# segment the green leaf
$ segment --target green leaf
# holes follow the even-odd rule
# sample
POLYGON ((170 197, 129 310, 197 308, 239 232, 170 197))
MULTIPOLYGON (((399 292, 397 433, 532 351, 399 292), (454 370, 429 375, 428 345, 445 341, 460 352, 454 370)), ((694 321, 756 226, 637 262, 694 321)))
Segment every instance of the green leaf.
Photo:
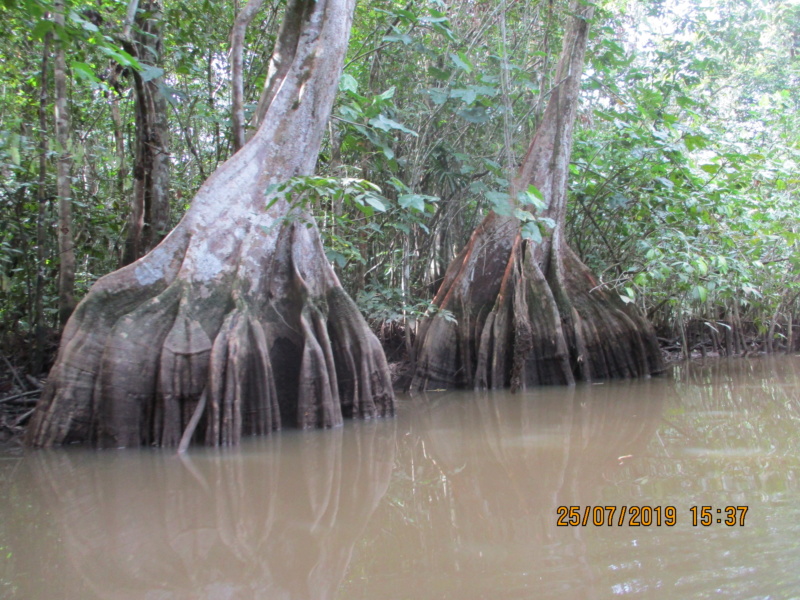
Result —
POLYGON ((538 210, 543 210, 546 206, 543 195, 539 189, 532 185, 529 185, 528 189, 518 193, 518 199, 521 204, 534 206, 538 210))
POLYGON ((373 194, 368 193, 362 195, 365 202, 371 206, 376 210, 380 212, 384 212, 388 209, 383 202, 377 197, 373 194))
POLYGON ((692 151, 696 149, 702 149, 708 145, 708 140, 704 136, 696 135, 687 135, 684 137, 684 141, 688 150, 692 151))
POLYGON ((373 127, 388 132, 392 130, 398 130, 404 133, 410 134, 416 137, 418 136, 417 132, 407 128, 400 123, 387 117, 382 112, 378 117, 369 120, 369 124, 373 127))
POLYGON ((434 22, 433 27, 434 31, 445 37, 452 42, 457 42, 457 38, 453 35, 452 31, 441 23, 434 22))
POLYGON ((538 220, 540 224, 551 230, 556 228, 556 223, 552 218, 546 217, 542 217, 538 219, 538 220))
POLYGON ((492 205, 494 212, 498 213, 498 214, 510 216, 512 208, 509 201, 510 195, 504 192, 492 191, 486 191, 485 196, 492 205))
POLYGON ((339 83, 339 87, 340 91, 348 92, 356 94, 358 90, 358 84, 355 78, 351 74, 344 73, 341 77, 339 83))
POLYGON ((356 201, 355 207, 366 216, 369 217, 373 216, 375 211, 372 207, 356 201))
POLYGON ((536 244, 541 243, 542 239, 541 232, 537 222, 531 221, 526 223, 522 226, 521 233, 523 238, 527 239, 536 244))
POLYGON ((480 124, 488 122, 492 118, 484 106, 477 106, 468 109, 464 109, 457 112, 458 116, 472 123, 480 124))
POLYGON ((355 126, 356 130, 363 134, 366 137, 375 145, 380 147, 386 145, 379 135, 372 129, 365 127, 359 126, 355 126))
POLYGON ((470 89, 455 89, 450 92, 450 97, 455 98, 461 98, 464 103, 468 105, 472 104, 477 98, 477 94, 474 90, 470 89))
POLYGON ((450 71, 437 68, 438 67, 430 66, 428 69, 428 73, 433 77, 441 81, 445 81, 449 80, 450 76, 450 71))
POLYGON ((388 42, 401 42, 405 45, 410 45, 413 40, 408 34, 399 34, 395 35, 388 35, 383 37, 383 41, 388 42))
POLYGON ((9 153, 14 164, 19 166, 21 163, 21 158, 19 146, 20 140, 19 134, 11 134, 9 141, 9 145, 7 146, 7 150, 9 153))
POLYGON ((674 183, 670 180, 663 177, 657 177, 654 179, 663 185, 670 190, 674 188, 674 183))
POLYGON ((529 212, 525 210, 517 207, 514 211, 514 216, 522 222, 525 223, 531 221, 535 221, 535 217, 529 212))
POLYGON ((81 27, 86 31, 92 33, 96 33, 99 31, 98 27, 89 21, 84 19, 77 13, 71 10, 69 14, 69 19, 73 22, 81 27))
POLYGON ((143 82, 148 82, 161 77, 164 75, 164 69, 145 64, 141 64, 141 71, 140 75, 143 82))
POLYGON ((138 70, 142 70, 138 61, 132 56, 120 48, 113 49, 106 46, 100 46, 98 49, 118 62, 121 66, 130 66, 138 70))
POLYGON ((436 88, 431 88, 425 91, 430 97, 433 102, 437 105, 441 105, 445 103, 449 97, 449 93, 446 89, 436 88))
POLYGON ((184 101, 188 99, 187 95, 182 91, 167 85, 162 82, 159 82, 158 87, 159 91, 162 95, 171 105, 176 106, 180 101, 184 101))
POLYGON ((624 303, 629 304, 634 303, 636 298, 634 288, 627 286, 622 289, 623 293, 618 296, 624 303))
POLYGON ((464 52, 458 52, 458 54, 450 53, 449 56, 453 63, 460 69, 468 73, 472 73, 473 67, 469 60, 464 52))
POLYGON ((705 302, 707 298, 708 292, 706 288, 701 285, 694 286, 693 293, 692 292, 693 297, 701 302, 705 302))
POLYGON ((419 212, 424 212, 425 206, 425 197, 419 194, 404 194, 398 197, 398 202, 401 207, 421 211, 419 212))
POLYGON ((75 61, 70 63, 70 67, 74 75, 78 78, 89 82, 92 87, 98 87, 104 85, 102 81, 96 76, 91 66, 82 62, 75 61))
POLYGON ((339 107, 339 114, 344 118, 350 121, 357 121, 361 118, 363 114, 360 109, 357 105, 343 105, 339 107))
POLYGON ((50 19, 45 19, 38 22, 31 32, 31 38, 39 40, 44 39, 45 35, 51 31, 52 31, 54 24, 50 19))
MULTIPOLYGON (((478 96, 493 97, 497 96, 499 92, 497 88, 492 86, 478 85, 474 85, 469 87, 469 89, 475 92, 478 96)), ((483 79, 485 80, 488 78, 484 77, 483 79)))
POLYGON ((396 89, 394 85, 387 90, 381 94, 377 96, 373 100, 382 102, 390 99, 394 96, 396 89))
POLYGON ((346 257, 341 253, 326 247, 325 252, 327 257, 329 261, 334 262, 341 268, 344 268, 347 262, 346 257))
POLYGON ((715 164, 704 164, 699 167, 705 172, 713 175, 715 174, 720 170, 720 166, 715 164))

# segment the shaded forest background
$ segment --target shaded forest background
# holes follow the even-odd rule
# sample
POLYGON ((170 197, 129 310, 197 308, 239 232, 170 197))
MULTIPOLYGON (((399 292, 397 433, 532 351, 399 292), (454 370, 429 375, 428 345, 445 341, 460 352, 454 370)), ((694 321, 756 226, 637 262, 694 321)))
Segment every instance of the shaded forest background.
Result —
MULTIPOLYGON (((800 71, 800 4, 790 1, 752 0, 622 2, 599 2, 592 26, 570 173, 569 244, 606 285, 652 320, 666 349, 688 356, 709 352, 729 354, 795 349, 793 331, 800 293, 800 261, 797 256, 800 71)), ((1 393, 32 394, 53 357, 65 313, 96 279, 143 254, 177 223, 200 184, 238 147, 230 33, 244 4, 192 0, 161 5, 152 2, 4 0, 0 68, 0 311, 1 393), (63 50, 67 120, 57 127, 59 53, 63 50), (74 290, 65 289, 63 274, 71 250, 74 260, 74 290), (66 174, 68 192, 59 189, 59 164, 66 174), (65 208, 71 210, 71 223, 64 225, 65 208)), ((358 5, 346 64, 315 177, 298 178, 287 184, 316 218, 338 276, 384 344, 390 360, 409 359, 418 320, 427 310, 447 267, 486 213, 508 204, 508 185, 538 124, 555 81, 554 71, 568 14, 568 3, 497 0, 452 3, 431 0, 416 2, 377 1, 358 5)), ((264 0, 243 36, 241 117, 249 124, 264 82, 285 3, 264 0)), ((554 224, 526 212, 525 236, 535 240, 554 224)))

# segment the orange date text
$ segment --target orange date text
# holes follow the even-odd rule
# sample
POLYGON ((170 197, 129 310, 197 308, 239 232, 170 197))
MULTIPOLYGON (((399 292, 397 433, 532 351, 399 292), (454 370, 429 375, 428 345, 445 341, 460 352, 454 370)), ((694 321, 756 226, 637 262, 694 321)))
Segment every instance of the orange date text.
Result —
POLYGON ((557 526, 629 526, 633 527, 648 526, 664 526, 673 527, 677 522, 677 509, 673 506, 620 506, 612 505, 610 506, 558 506, 557 511, 557 526))

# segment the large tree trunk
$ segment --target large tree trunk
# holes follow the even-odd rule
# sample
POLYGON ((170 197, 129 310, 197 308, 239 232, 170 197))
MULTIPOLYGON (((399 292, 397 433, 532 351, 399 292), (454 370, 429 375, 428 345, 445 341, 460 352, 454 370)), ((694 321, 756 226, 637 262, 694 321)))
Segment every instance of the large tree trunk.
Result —
POLYGON ((281 82, 271 81, 265 117, 250 142, 215 172, 202 186, 182 222, 156 249, 138 261, 98 281, 76 311, 65 332, 58 358, 30 428, 28 442, 36 447, 89 439, 103 446, 176 445, 182 437, 210 445, 238 443, 241 435, 266 433, 288 423, 303 427, 339 425, 344 415, 366 418, 393 414, 394 400, 387 365, 378 341, 340 285, 325 256, 316 226, 311 217, 291 207, 290 198, 275 195, 273 184, 313 172, 325 124, 330 113, 349 36, 354 0, 290 0, 279 44, 288 67, 280 71, 281 82))
MULTIPOLYGON (((169 223, 169 156, 168 151, 169 129, 167 119, 167 102, 160 90, 162 77, 144 76, 137 72, 133 72, 135 103, 135 151, 133 171, 134 178, 126 240, 120 266, 129 264, 140 258, 155 247, 166 234, 169 223)), ((160 24, 160 8, 156 2, 144 2, 141 13, 137 13, 138 2, 132 0, 129 7, 133 7, 137 31, 132 44, 129 48, 142 64, 155 68, 161 63, 162 39, 160 24)))
POLYGON ((564 231, 567 191, 567 178, 586 42, 593 8, 574 1, 573 12, 557 69, 556 83, 541 122, 510 190, 512 201, 531 184, 541 192, 547 206, 540 216, 552 219, 556 225, 538 244, 521 236, 521 222, 515 217, 490 213, 473 234, 468 244, 451 264, 433 303, 441 310, 424 320, 417 341, 417 360, 412 390, 430 387, 520 388, 543 384, 570 384, 577 380, 650 375, 664 368, 653 329, 637 312, 626 307, 615 292, 604 289, 566 243, 564 231))

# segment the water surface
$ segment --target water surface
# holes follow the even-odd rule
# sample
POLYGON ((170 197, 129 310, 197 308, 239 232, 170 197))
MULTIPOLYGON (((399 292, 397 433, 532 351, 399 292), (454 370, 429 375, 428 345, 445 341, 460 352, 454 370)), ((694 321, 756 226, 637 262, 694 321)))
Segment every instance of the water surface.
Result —
POLYGON ((580 598, 800 598, 800 357, 778 359, 726 360, 677 368, 671 377, 565 388, 541 388, 518 394, 449 392, 402 399, 397 419, 349 424, 334 431, 291 432, 249 441, 236 450, 192 450, 184 460, 167 451, 94 451, 76 448, 0 458, 0 597, 18 599, 322 599, 326 600, 580 598), (601 514, 590 511, 586 526, 557 526, 560 507, 603 507, 601 514), (620 518, 622 507, 652 507, 652 526, 635 526, 620 518), (728 507, 748 506, 743 525, 724 525, 728 507), (693 525, 691 507, 710 507, 710 526, 693 525), (674 507, 674 526, 667 526, 666 507, 674 507), (616 507, 612 526, 607 525, 608 507, 616 507), (595 514, 604 516, 602 527, 591 524, 595 514))

